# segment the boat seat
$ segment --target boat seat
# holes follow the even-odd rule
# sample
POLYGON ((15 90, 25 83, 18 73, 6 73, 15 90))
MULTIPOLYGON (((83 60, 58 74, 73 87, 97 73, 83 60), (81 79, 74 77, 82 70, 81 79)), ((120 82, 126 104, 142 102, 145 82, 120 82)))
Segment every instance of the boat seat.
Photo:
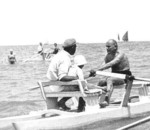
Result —
MULTIPOLYGON (((98 104, 99 100, 99 96, 100 97, 103 99, 104 99, 104 95, 105 95, 103 91, 100 89, 91 89, 87 91, 84 91, 84 89, 87 84, 88 83, 84 80, 77 80, 78 82, 79 87, 79 91, 69 91, 55 92, 51 92, 45 91, 44 86, 43 88, 42 82, 38 82, 38 86, 39 85, 41 90, 42 96, 46 102, 48 110, 49 109, 58 109, 58 106, 57 101, 59 97, 83 97, 86 103, 86 105, 90 105, 89 106, 98 104)), ((60 81, 57 82, 60 83, 60 81)), ((63 84, 64 86, 64 83, 63 84)))

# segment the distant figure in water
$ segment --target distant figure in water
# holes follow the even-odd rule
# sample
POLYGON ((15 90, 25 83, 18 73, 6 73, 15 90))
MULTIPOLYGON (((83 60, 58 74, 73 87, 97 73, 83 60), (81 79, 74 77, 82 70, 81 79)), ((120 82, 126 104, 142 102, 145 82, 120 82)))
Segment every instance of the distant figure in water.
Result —
POLYGON ((50 58, 51 56, 49 55, 53 54, 57 54, 60 49, 58 48, 57 43, 54 43, 54 48, 53 52, 48 53, 46 56, 46 58, 50 58))
POLYGON ((39 53, 42 57, 44 61, 45 59, 45 55, 43 47, 43 45, 40 41, 37 51, 38 49, 38 55, 39 53))
POLYGON ((55 46, 53 53, 51 54, 57 54, 59 50, 58 45, 57 47, 57 43, 54 43, 54 48, 55 46))
POLYGON ((16 60, 15 54, 14 54, 12 49, 11 48, 10 53, 8 56, 8 62, 11 64, 15 64, 16 60))

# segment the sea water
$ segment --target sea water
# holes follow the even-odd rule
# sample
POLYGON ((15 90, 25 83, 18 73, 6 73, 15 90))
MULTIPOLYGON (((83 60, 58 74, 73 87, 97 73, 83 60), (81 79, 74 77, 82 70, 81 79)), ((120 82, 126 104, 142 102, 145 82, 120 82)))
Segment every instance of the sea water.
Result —
MULTIPOLYGON (((37 81, 41 80, 42 81, 47 81, 46 74, 49 65, 49 61, 35 60, 24 62, 26 59, 30 59, 36 53, 37 49, 37 45, 27 45, 23 46, 1 46, 0 49, 0 118, 27 114, 33 111, 46 109, 46 105, 42 97, 39 89, 33 90, 28 90, 33 87, 37 87, 37 81), (7 57, 10 49, 13 49, 16 55, 17 63, 13 65, 10 65, 7 60, 7 57)), ((150 78, 150 42, 127 42, 125 43, 122 42, 118 43, 119 47, 119 51, 126 53, 128 57, 130 62, 131 70, 134 76, 139 77, 146 78, 150 78)), ((91 69, 98 69, 102 63, 106 54, 106 49, 104 43, 93 43, 89 44, 78 44, 76 54, 81 54, 85 56, 87 60, 88 64, 84 68, 83 70, 85 74, 91 69)), ((52 45, 46 47, 50 48, 52 45)), ((116 93, 117 96, 120 93, 116 93)), ((61 48, 61 45, 58 46, 61 48)))

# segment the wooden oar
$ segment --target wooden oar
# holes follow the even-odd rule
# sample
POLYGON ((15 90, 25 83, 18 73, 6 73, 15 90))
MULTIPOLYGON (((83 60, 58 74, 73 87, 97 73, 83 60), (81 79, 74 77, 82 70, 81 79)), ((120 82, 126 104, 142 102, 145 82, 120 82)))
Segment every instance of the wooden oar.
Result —
MULTIPOLYGON (((78 81, 77 80, 73 80, 73 81, 66 82, 62 81, 64 82, 60 81, 52 81, 46 82, 42 82, 43 87, 46 87, 50 85, 56 85, 60 86, 65 85, 78 85, 78 81)), ((32 90, 40 88, 39 85, 38 87, 34 87, 29 89, 30 90, 32 90)))
POLYGON ((34 54, 34 55, 27 59, 22 62, 25 62, 30 61, 30 60, 39 56, 41 54, 34 54))
POLYGON ((117 129, 118 130, 126 130, 137 126, 143 124, 141 123, 145 123, 149 121, 150 121, 150 116, 147 117, 142 119, 127 125, 117 129))
MULTIPOLYGON (((75 80, 67 82, 61 81, 52 81, 46 82, 42 82, 43 87, 48 87, 50 85, 56 85, 60 86, 65 85, 65 86, 74 85, 79 85, 78 80, 75 80)), ((91 89, 95 88, 98 89, 104 89, 105 91, 105 88, 103 87, 98 86, 91 83, 87 83, 88 88, 91 89)), ((34 90, 40 88, 39 86, 31 88, 28 90, 34 90)))
MULTIPOLYGON (((105 76, 118 78, 122 79, 126 79, 126 75, 125 74, 121 74, 108 72, 101 71, 97 71, 96 74, 99 75, 105 76)), ((150 79, 147 78, 143 78, 133 77, 133 80, 137 80, 142 81, 150 82, 150 79)))
POLYGON ((102 71, 96 71, 96 74, 99 75, 105 76, 118 78, 123 79, 127 78, 126 77, 126 75, 122 74, 114 73, 102 71))

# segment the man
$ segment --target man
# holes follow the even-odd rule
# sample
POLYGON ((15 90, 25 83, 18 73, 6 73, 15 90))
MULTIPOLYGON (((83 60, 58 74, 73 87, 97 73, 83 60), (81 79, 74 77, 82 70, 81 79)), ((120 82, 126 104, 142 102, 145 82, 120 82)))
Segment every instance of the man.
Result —
POLYGON ((52 54, 57 54, 59 50, 59 49, 56 42, 55 44, 54 42, 54 50, 52 54))
POLYGON ((44 61, 45 59, 45 55, 43 47, 43 45, 40 41, 38 48, 37 47, 38 52, 37 53, 41 55, 44 61))
POLYGON ((10 53, 8 56, 8 60, 10 64, 14 64, 16 62, 16 58, 14 52, 13 54, 13 50, 11 48, 10 53))
POLYGON ((43 53, 43 46, 41 42, 40 41, 38 48, 37 47, 38 52, 36 53, 40 54, 43 53))
POLYGON ((58 45, 57 47, 57 43, 54 43, 54 47, 53 52, 48 52, 46 56, 47 59, 48 57, 48 60, 51 56, 51 54, 57 54, 59 50, 58 45))
MULTIPOLYGON (((117 42, 113 39, 111 39, 106 42, 106 44, 107 54, 104 60, 105 61, 105 65, 104 63, 99 70, 102 71, 106 69, 112 68, 111 69, 114 74, 115 73, 119 73, 128 75, 132 75, 130 69, 129 62, 127 56, 125 54, 118 51, 118 47, 117 42)), ((124 80, 116 78, 112 78, 108 77, 104 80, 100 80, 98 84, 99 86, 103 86, 107 85, 107 90, 106 97, 104 102, 99 105, 102 107, 104 107, 108 105, 110 100, 111 95, 113 91, 113 85, 117 85, 124 84, 125 82, 124 80)))
MULTIPOLYGON (((68 76, 68 72, 71 65, 71 55, 74 55, 76 51, 76 40, 74 39, 67 39, 63 44, 63 50, 59 51, 52 59, 49 66, 47 74, 47 76, 49 79, 50 80, 55 80, 66 81, 70 81, 78 79, 76 76, 68 76)), ((58 86, 50 86, 50 89, 53 91, 73 91, 79 89, 74 87, 58 86)), ((58 103, 59 106, 65 110, 69 109, 68 108, 65 104, 65 102, 70 98, 68 97, 63 97, 58 103)), ((80 97, 78 110, 83 110, 85 106, 85 103, 83 99, 81 98, 80 97), (84 105, 81 105, 82 104, 84 105)))

